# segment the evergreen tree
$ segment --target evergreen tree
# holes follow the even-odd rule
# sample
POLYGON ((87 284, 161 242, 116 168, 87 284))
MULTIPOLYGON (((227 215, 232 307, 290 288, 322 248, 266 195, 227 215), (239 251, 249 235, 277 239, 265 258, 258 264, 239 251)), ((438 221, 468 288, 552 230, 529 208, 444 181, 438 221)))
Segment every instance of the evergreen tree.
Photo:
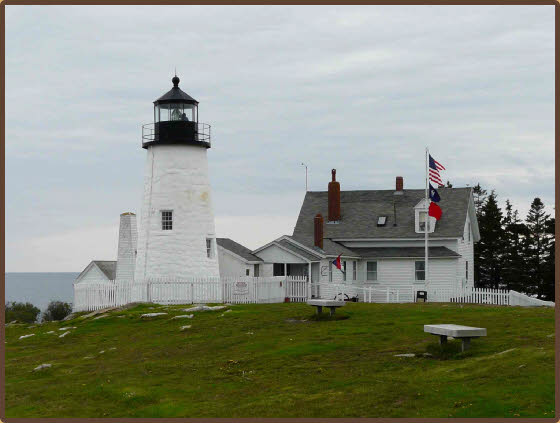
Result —
POLYGON ((550 218, 552 219, 548 219, 546 226, 546 232, 549 236, 550 240, 548 244, 547 252, 545 260, 545 287, 544 291, 546 300, 554 301, 555 295, 555 218, 550 218))
MULTIPOLYGON (((482 207, 479 219, 479 229, 481 236, 481 240, 477 243, 479 280, 477 286, 497 289, 502 287, 503 283, 503 277, 502 273, 505 242, 505 232, 502 226, 503 214, 496 201, 496 195, 493 190, 482 207)), ((477 259, 475 257, 475 265, 477 259)))
MULTIPOLYGON (((480 222, 482 212, 482 208, 486 201, 486 197, 487 191, 483 189, 479 183, 473 187, 473 194, 477 219, 480 222)), ((480 282, 481 278, 480 259, 480 242, 474 244, 474 282, 475 286, 482 286, 480 282)), ((479 230, 482 239, 484 236, 479 224, 479 230)))
POLYGON ((479 182, 477 185, 473 187, 473 192, 476 214, 477 214, 477 218, 480 218, 482 210, 487 198, 487 191, 483 189, 482 188, 479 182))
POLYGON ((539 299, 547 298, 547 293, 551 290, 547 289, 546 272, 546 261, 552 239, 549 233, 547 233, 547 227, 551 215, 545 214, 544 205, 538 197, 533 200, 526 219, 527 233, 524 244, 524 253, 527 265, 527 291, 531 294, 536 294, 539 299))
POLYGON ((506 199, 506 214, 503 220, 504 237, 503 274, 502 279, 506 289, 510 289, 525 293, 524 283, 526 279, 526 267, 522 247, 528 229, 520 219, 517 210, 514 210, 510 201, 506 199))

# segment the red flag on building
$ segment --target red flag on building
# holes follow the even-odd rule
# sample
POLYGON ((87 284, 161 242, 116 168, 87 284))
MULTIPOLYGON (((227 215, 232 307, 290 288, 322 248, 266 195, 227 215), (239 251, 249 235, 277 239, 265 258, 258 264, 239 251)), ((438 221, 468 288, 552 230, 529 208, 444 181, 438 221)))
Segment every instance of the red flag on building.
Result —
POLYGON ((440 220, 440 219, 442 215, 442 210, 437 203, 433 202, 431 202, 429 206, 428 215, 434 217, 435 217, 436 220, 440 220))

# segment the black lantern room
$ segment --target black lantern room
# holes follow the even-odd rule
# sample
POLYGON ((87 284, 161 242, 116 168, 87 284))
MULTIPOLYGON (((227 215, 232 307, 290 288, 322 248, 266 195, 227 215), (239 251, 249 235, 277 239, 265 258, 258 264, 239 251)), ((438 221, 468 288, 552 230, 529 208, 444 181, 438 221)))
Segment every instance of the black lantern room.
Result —
POLYGON ((206 148, 210 148, 210 125, 198 122, 198 102, 178 87, 180 80, 176 75, 172 78, 173 88, 155 101, 154 102, 154 123, 143 125, 142 147, 147 149, 150 145, 173 144, 186 144, 202 146, 206 148))

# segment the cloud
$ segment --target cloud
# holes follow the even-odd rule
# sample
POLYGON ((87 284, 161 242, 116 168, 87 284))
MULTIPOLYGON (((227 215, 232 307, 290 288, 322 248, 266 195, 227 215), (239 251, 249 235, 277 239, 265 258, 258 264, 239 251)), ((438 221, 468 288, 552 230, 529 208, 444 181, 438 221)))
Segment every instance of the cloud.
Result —
MULTIPOLYGON (((239 242, 254 243, 258 239, 268 240, 288 231, 284 223, 296 220, 305 184, 302 162, 308 164, 310 190, 326 190, 331 168, 337 168, 343 189, 391 189, 396 175, 404 175, 406 188, 423 187, 423 154, 426 144, 449 171, 443 176, 457 186, 481 184, 497 191, 500 199, 510 198, 522 212, 538 194, 549 207, 554 203, 554 8, 550 6, 222 6, 6 6, 6 11, 6 249, 26 240, 78 232, 85 227, 102 227, 118 221, 118 213, 130 210, 140 212, 145 152, 140 146, 141 125, 153 119, 152 101, 168 90, 175 66, 181 79, 181 87, 200 102, 200 119, 212 125, 213 141, 208 156, 218 235, 235 234, 239 242), (251 229, 251 219, 257 221, 258 235, 251 229)), ((28 261, 29 271, 50 268, 52 261, 38 257, 28 261)), ((11 255, 14 262, 24 263, 16 253, 11 255)))

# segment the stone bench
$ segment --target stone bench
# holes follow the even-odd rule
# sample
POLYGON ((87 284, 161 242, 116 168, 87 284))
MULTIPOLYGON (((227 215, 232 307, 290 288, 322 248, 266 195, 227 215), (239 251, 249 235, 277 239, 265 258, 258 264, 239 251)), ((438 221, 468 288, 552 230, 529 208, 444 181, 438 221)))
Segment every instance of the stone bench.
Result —
POLYGON ((486 328, 480 328, 464 326, 452 324, 438 324, 436 325, 424 325, 424 332, 439 336, 440 345, 447 342, 447 336, 457 338, 462 340, 462 344, 461 349, 463 352, 469 349, 470 345, 470 339, 485 336, 487 335, 486 328))
POLYGON ((330 314, 332 317, 335 313, 336 308, 345 306, 345 301, 327 300, 317 299, 307 300, 307 304, 316 307, 316 312, 319 316, 322 312, 323 307, 326 307, 330 309, 330 314))

